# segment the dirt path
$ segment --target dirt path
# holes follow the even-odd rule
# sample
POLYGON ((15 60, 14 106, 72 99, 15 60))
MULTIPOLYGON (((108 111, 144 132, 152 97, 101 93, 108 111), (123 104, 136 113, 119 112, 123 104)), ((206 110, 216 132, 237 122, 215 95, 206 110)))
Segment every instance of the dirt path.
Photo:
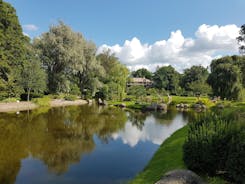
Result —
MULTIPOLYGON (((0 103, 0 112, 14 112, 27 110, 31 110, 39 107, 38 105, 31 102, 10 102, 8 103, 0 103)), ((80 105, 87 104, 87 101, 85 100, 79 100, 71 101, 61 100, 55 99, 50 102, 50 106, 52 107, 67 106, 76 105, 80 105)))

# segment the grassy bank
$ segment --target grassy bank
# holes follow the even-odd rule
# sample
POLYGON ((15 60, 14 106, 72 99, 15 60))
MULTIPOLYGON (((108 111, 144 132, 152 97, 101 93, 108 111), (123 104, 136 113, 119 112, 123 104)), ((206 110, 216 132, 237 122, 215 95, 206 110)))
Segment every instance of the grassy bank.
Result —
MULTIPOLYGON (((143 171, 138 174, 130 183, 131 184, 153 184, 160 180, 165 173, 172 170, 179 169, 186 169, 186 167, 183 161, 183 150, 182 148, 187 135, 188 130, 188 126, 186 126, 177 131, 166 140, 159 148, 153 157, 143 171)), ((228 184, 228 182, 224 181, 224 180, 218 177, 213 177, 203 176, 204 180, 208 182, 210 184, 228 184)))
POLYGON ((153 184, 160 179, 163 175, 165 173, 171 170, 176 169, 180 169, 185 168, 185 166, 183 160, 183 154, 182 147, 186 138, 187 134, 187 126, 184 127, 177 131, 162 144, 151 160, 142 172, 137 175, 135 179, 130 183, 133 184, 153 184))

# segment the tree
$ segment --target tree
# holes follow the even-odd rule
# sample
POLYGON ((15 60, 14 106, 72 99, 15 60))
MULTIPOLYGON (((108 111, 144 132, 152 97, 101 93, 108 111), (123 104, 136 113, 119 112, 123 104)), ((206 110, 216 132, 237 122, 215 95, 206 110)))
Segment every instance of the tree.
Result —
POLYGON ((202 66, 192 66, 191 68, 187 69, 184 70, 184 73, 181 78, 180 83, 181 87, 186 91, 192 92, 195 94, 207 94, 210 92, 210 88, 206 81, 209 75, 207 68, 205 68, 202 66))
POLYGON ((211 85, 214 95, 219 96, 222 98, 232 99, 236 100, 240 98, 241 96, 242 88, 241 77, 241 73, 239 67, 233 64, 228 61, 226 64, 225 60, 227 57, 219 59, 213 60, 211 64, 211 73, 208 78, 208 83, 211 85))
POLYGON ((106 85, 108 97, 111 99, 118 100, 122 100, 124 97, 125 96, 126 84, 129 72, 126 66, 122 65, 118 59, 118 58, 113 55, 115 54, 110 54, 110 52, 111 51, 107 50, 97 56, 98 62, 99 60, 101 64, 105 71, 105 75, 101 78, 101 82, 102 80, 104 84, 104 88, 106 85))
POLYGON ((245 24, 241 26, 240 33, 239 31, 240 36, 237 37, 237 40, 240 45, 239 49, 241 54, 244 55, 245 53, 245 24))
POLYGON ((21 27, 15 10, 10 4, 5 2, 1 0, 0 3, 0 62, 0 98, 4 98, 8 97, 15 96, 21 91, 19 86, 17 82, 18 75, 20 71, 19 70, 23 63, 26 52, 24 44, 26 41, 26 37, 23 35, 21 27))
POLYGON ((81 94, 83 93, 85 89, 90 90, 91 94, 95 92, 97 88, 102 87, 102 85, 98 78, 104 74, 104 69, 97 60, 96 57, 96 48, 95 44, 89 41, 84 41, 83 48, 83 57, 78 60, 75 64, 75 67, 73 67, 73 71, 75 72, 75 75, 78 79, 78 84, 81 94))
POLYGON ((71 28, 60 21, 58 25, 51 26, 49 32, 42 34, 41 37, 35 39, 34 42, 35 47, 39 49, 39 55, 48 75, 48 89, 50 93, 65 92, 69 92, 70 88, 70 82, 68 76, 73 72, 72 69, 76 66, 79 61, 83 60, 84 55, 83 54, 83 50, 84 40, 81 34, 73 32, 71 28))
POLYGON ((38 57, 39 56, 36 56, 31 44, 29 44, 28 55, 26 56, 26 60, 23 65, 23 69, 20 76, 19 82, 20 84, 27 93, 27 101, 31 100, 30 99, 30 94, 31 92, 35 92, 42 93, 46 88, 46 74, 42 67, 41 68, 41 63, 38 57))
POLYGON ((169 65, 170 66, 164 66, 159 68, 154 74, 153 78, 155 87, 159 89, 164 89, 170 92, 171 93, 176 93, 177 87, 178 89, 179 81, 179 75, 180 75, 173 67, 169 65))
POLYGON ((133 78, 134 77, 146 78, 150 80, 152 79, 152 73, 146 69, 145 68, 141 68, 141 69, 136 70, 138 71, 133 71, 132 74, 133 78))

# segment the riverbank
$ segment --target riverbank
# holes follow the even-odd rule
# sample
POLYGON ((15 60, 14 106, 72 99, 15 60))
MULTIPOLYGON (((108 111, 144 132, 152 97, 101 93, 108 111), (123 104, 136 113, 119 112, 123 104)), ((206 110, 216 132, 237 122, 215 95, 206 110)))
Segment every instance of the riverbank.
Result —
MULTIPOLYGON (((0 112, 15 112, 19 111, 32 110, 37 108, 41 106, 37 104, 32 102, 20 101, 22 102, 1 102, 0 105, 0 112)), ((77 100, 71 101, 60 99, 54 99, 49 102, 49 106, 52 107, 68 106, 75 105, 83 105, 89 103, 85 100, 77 100)))
MULTIPOLYGON (((160 180, 164 174, 172 170, 181 169, 186 169, 185 162, 184 164, 183 157, 183 145, 186 139, 188 131, 188 126, 186 126, 178 130, 162 143, 162 144, 142 172, 141 172, 129 183, 132 184, 153 184, 160 180)), ((227 182, 222 179, 218 177, 208 177, 204 176, 203 178, 210 184, 228 184, 227 182)))
POLYGON ((186 138, 187 134, 188 127, 186 126, 177 131, 167 139, 166 140, 159 148, 143 171, 137 175, 133 181, 129 184, 153 184, 159 180, 163 175, 165 173, 172 170, 177 169, 182 169, 186 168, 184 163, 183 160, 183 154, 182 147, 186 138))

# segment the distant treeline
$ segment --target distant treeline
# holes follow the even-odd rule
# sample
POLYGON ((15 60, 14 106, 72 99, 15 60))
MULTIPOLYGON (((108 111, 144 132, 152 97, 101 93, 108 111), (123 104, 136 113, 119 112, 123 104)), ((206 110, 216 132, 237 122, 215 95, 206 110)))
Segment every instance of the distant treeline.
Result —
MULTIPOLYGON (((68 26, 61 21, 58 24, 50 26, 49 31, 32 40, 28 37, 24 35, 14 8, 8 3, 0 1, 0 100, 12 97, 20 97, 24 93, 29 101, 30 95, 36 95, 64 93, 78 95, 86 97, 91 97, 98 93, 105 98, 115 100, 120 100, 124 98, 126 93, 126 84, 129 76, 140 77, 144 77, 154 81, 153 87, 171 94, 182 95, 211 95, 229 99, 242 99, 245 85, 245 58, 242 56, 228 56, 212 61, 211 67, 211 74, 208 69, 201 66, 194 66, 185 70, 183 74, 178 73, 172 66, 166 66, 158 68, 154 74, 145 69, 136 70, 130 74, 126 66, 122 64, 116 56, 106 49, 102 54, 97 54, 97 49, 95 44, 91 41, 86 40, 81 33, 75 32, 68 26)), ((243 31, 244 27, 242 27, 239 42, 244 42, 243 31)))

